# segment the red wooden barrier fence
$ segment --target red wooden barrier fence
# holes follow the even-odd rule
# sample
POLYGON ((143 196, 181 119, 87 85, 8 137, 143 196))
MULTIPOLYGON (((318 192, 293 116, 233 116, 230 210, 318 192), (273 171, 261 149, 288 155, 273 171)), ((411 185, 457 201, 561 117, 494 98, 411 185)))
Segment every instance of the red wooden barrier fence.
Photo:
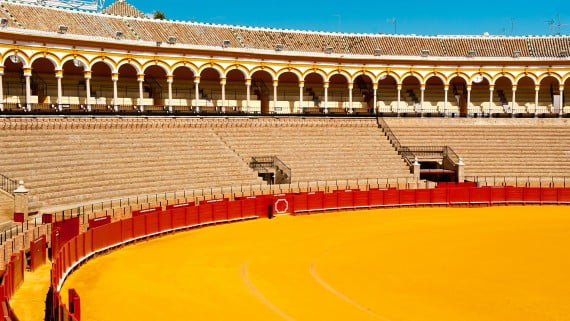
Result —
MULTIPOLYGON (((271 209, 273 214, 291 214, 335 210, 397 206, 454 205, 467 206, 476 205, 525 204, 570 204, 570 188, 560 188, 472 187, 469 183, 431 189, 409 190, 385 189, 373 189, 369 191, 353 190, 341 190, 330 193, 316 192, 246 197, 230 201, 226 199, 205 201, 198 204, 193 203, 170 205, 164 211, 160 208, 134 211, 132 218, 114 222, 102 220, 105 224, 94 223, 88 231, 79 235, 75 234, 77 221, 61 222, 54 225, 55 254, 52 269, 52 287, 57 290, 69 272, 76 264, 96 251, 102 250, 154 234, 190 227, 245 218, 266 217, 271 209)), ((0 287, 1 299, 10 298, 16 288, 23 280, 24 252, 11 256, 6 274, 0 287)), ((54 312, 60 319, 80 321, 81 314, 79 297, 76 292, 70 293, 69 310, 61 301, 59 293, 55 291, 53 308, 54 312)))

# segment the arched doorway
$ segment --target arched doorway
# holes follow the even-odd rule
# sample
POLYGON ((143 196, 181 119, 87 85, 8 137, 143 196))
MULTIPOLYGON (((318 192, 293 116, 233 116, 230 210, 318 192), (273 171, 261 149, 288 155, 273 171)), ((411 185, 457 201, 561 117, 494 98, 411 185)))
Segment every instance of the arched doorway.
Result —
POLYGON ((310 96, 305 94, 305 88, 299 86, 299 78, 296 73, 290 72, 286 72, 279 75, 278 79, 278 85, 277 92, 278 100, 283 102, 283 106, 286 113, 297 113, 302 112, 303 108, 307 108, 307 102, 310 98, 310 96), (301 95, 303 100, 301 103, 301 95))
POLYGON ((145 108, 146 110, 151 111, 160 112, 165 111, 165 108, 169 105, 168 98, 168 89, 167 74, 166 70, 162 67, 158 65, 152 65, 144 70, 145 79, 144 84, 144 92, 148 93, 149 99, 152 99, 152 105, 145 108))
POLYGON ((509 114, 514 116, 513 103, 512 105, 513 92, 513 88, 511 80, 505 76, 501 76, 501 77, 495 80, 494 87, 494 108, 493 112, 501 114, 509 114))
POLYGON ((94 64, 91 69, 92 73, 92 78, 91 83, 93 102, 92 111, 97 112, 107 112, 113 110, 113 99, 114 95, 113 91, 112 74, 111 67, 106 63, 101 61, 94 64))
POLYGON ((560 91, 560 83, 555 77, 549 76, 544 78, 540 82, 540 86, 537 99, 538 105, 538 109, 537 114, 559 114, 562 106, 562 99, 560 91))
MULTIPOLYGON (((305 92, 309 97, 312 102, 313 107, 308 107, 304 112, 313 113, 328 113, 328 105, 325 109, 325 97, 324 78, 320 73, 312 72, 304 76, 304 84, 305 92)), ((327 101, 328 99, 328 91, 327 93, 327 101)))
POLYGON ((378 87, 378 94, 377 92, 378 100, 377 105, 378 111, 380 115, 385 116, 393 115, 397 114, 398 106, 398 87, 396 78, 390 75, 384 75, 379 78, 378 87))
POLYGON ((350 110, 349 97, 349 93, 348 80, 346 76, 342 74, 333 74, 329 79, 329 105, 329 112, 334 113, 346 114, 350 110))
POLYGON ((195 102, 195 85, 194 83, 195 79, 195 75, 193 71, 189 68, 184 66, 178 66, 173 72, 173 84, 172 95, 173 95, 171 103, 175 113, 189 113, 193 111, 192 107, 195 102))
POLYGON ((119 106, 119 110, 128 111, 133 110, 135 105, 137 105, 138 100, 138 84, 137 79, 138 75, 137 71, 133 65, 129 64, 123 64, 118 70, 117 92, 118 94, 116 105, 119 106))
POLYGON ((353 88, 353 109, 355 113, 370 113, 370 114, 374 112, 374 82, 372 78, 365 74, 363 74, 356 77, 354 81, 353 88))
MULTIPOLYGON (((247 104, 247 90, 246 79, 245 75, 243 71, 238 69, 234 69, 229 71, 226 75, 225 102, 225 112, 232 113, 238 113, 244 111, 247 104)), ((266 113, 269 112, 267 107, 266 113)))
MULTIPOLYGON (((31 85, 32 104, 37 104, 36 110, 61 110, 63 101, 58 101, 58 99, 63 97, 57 94, 62 93, 63 85, 61 81, 62 77, 61 73, 56 74, 54 62, 46 58, 39 58, 34 61, 31 66, 32 70, 31 85)), ((66 104, 66 108, 70 107, 66 104)))
POLYGON ((422 108, 422 112, 433 114, 444 114, 447 107, 445 100, 445 94, 444 81, 440 78, 436 76, 431 76, 426 80, 425 85, 424 100, 422 108))
POLYGON ((468 116, 467 83, 465 79, 458 76, 454 76, 449 82, 448 100, 450 101, 449 108, 449 114, 452 116, 457 116, 466 117, 468 116))
POLYGON ((221 106, 222 91, 221 90, 221 79, 219 71, 213 68, 205 68, 200 74, 199 92, 200 94, 200 107, 201 111, 208 113, 217 113, 221 106))
POLYGON ((6 56, 4 63, 4 75, 2 76, 3 88, 2 103, 2 109, 6 111, 15 111, 26 110, 26 90, 23 66, 23 58, 15 55, 6 56))
POLYGON ((259 113, 266 114, 274 112, 275 113, 290 113, 288 107, 281 103, 276 99, 277 95, 276 92, 277 84, 269 72, 262 70, 256 70, 251 76, 251 84, 249 88, 249 94, 250 100, 246 112, 253 113, 259 113), (271 89, 273 83, 273 95, 271 95, 271 89), (271 96, 274 99, 271 101, 271 96), (276 100, 278 104, 275 104, 276 100))
POLYGON ((62 104, 70 106, 70 110, 74 111, 79 110, 87 110, 87 92, 85 76, 85 65, 79 60, 73 59, 65 62, 62 67, 62 73, 63 77, 62 81, 63 85, 63 91, 62 104))
POLYGON ((413 75, 409 75, 402 80, 401 102, 402 101, 400 113, 417 114, 422 114, 423 112, 422 99, 421 80, 417 77, 413 75))
MULTIPOLYGON (((537 106, 535 103, 535 84, 534 80, 526 76, 519 79, 517 83, 516 90, 515 100, 514 105, 514 114, 528 114, 533 113, 537 110, 537 106)), ((540 104, 537 105, 540 106, 540 104)))
POLYGON ((482 116, 490 116, 492 109, 492 93, 489 79, 481 75, 476 75, 472 82, 472 86, 470 98, 471 102, 471 113, 475 116, 481 115, 482 116))

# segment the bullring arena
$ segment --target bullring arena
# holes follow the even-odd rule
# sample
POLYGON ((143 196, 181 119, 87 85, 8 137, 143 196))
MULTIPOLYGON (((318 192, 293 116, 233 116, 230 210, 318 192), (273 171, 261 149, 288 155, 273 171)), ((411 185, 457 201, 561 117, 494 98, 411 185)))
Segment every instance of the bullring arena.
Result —
POLYGON ((496 320, 569 320, 570 218, 570 106, 566 98, 570 82, 570 36, 428 36, 336 33, 273 29, 150 19, 126 2, 118 0, 100 12, 60 8, 23 1, 0 1, 0 230, 1 310, 4 320, 496 320))

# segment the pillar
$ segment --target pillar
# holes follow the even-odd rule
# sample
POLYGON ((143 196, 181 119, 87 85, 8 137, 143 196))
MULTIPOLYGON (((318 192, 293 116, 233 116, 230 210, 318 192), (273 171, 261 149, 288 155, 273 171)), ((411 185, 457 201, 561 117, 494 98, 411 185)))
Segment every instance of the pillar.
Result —
POLYGON ((194 80, 195 88, 195 110, 198 114, 200 112, 199 99, 199 90, 200 76, 195 76, 194 80))
POLYGON ((402 84, 400 83, 398 83, 397 86, 397 106, 396 108, 397 116, 399 116, 400 112, 401 93, 402 88, 402 84))
POLYGON ((119 108, 118 103, 118 80, 119 74, 117 73, 112 73, 113 91, 113 107, 115 112, 118 112, 119 108))
POLYGON ((373 86, 373 113, 376 114, 377 114, 377 96, 378 84, 375 83, 373 86))
POLYGON ((24 183, 21 179, 18 183, 18 185, 17 189, 13 191, 14 193, 14 212, 17 213, 23 213, 24 215, 24 220, 25 222, 28 218, 29 209, 28 204, 28 197, 29 191, 25 188, 24 183))
POLYGON ((168 94, 168 101, 167 103, 168 113, 173 113, 172 99, 173 99, 172 91, 173 77, 174 79, 173 75, 169 75, 167 76, 168 94))
POLYGON ((539 93, 540 89, 540 85, 535 85, 535 105, 534 116, 537 117, 538 113, 539 93))
POLYGON ((24 68, 25 85, 26 105, 26 109, 29 113, 32 109, 31 104, 31 80, 32 72, 31 68, 24 68))
POLYGON ((494 85, 491 84, 489 87, 490 96, 489 97, 489 118, 493 117, 492 116, 493 97, 494 91, 494 85))
POLYGON ((278 84, 278 80, 273 80, 273 112, 276 112, 277 102, 277 96, 278 84))
POLYGON ((326 81, 324 83, 323 81, 324 95, 324 113, 327 114, 328 114, 328 91, 330 82, 326 81))
POLYGON ((221 91, 221 112, 225 114, 226 98, 225 88, 226 84, 226 78, 222 78, 220 79, 221 91))
POLYGON ((57 80, 57 106, 59 111, 62 111, 62 105, 63 101, 62 94, 62 85, 63 71, 61 70, 56 70, 56 72, 55 76, 57 80))
POLYGON ((472 87, 471 85, 467 85, 467 106, 466 104, 467 112, 467 113, 468 118, 471 114, 472 116, 471 99, 471 91, 472 87))
POLYGON ((250 79, 246 79, 246 113, 249 113, 250 111, 251 92, 251 84, 252 80, 249 78, 250 79))
POLYGON ((422 84, 420 88, 421 95, 420 102, 420 116, 423 116, 424 105, 425 95, 425 91, 426 85, 424 84, 422 84))
POLYGON ((91 99, 91 91, 90 82, 92 75, 91 71, 84 71, 84 75, 86 90, 86 103, 87 111, 91 112, 90 111, 92 110, 91 99))
POLYGON ((299 113, 303 113, 303 107, 304 89, 304 81, 300 80, 302 81, 299 81, 299 93, 300 97, 299 102, 299 113))
POLYGON ((349 99, 349 109, 348 111, 349 113, 353 113, 353 83, 351 82, 348 83, 349 99))
POLYGON ((465 164, 462 159, 463 158, 459 158, 459 160, 457 164, 456 165, 456 169, 457 181, 460 182, 464 182, 465 180, 465 174, 464 170, 465 164))
POLYGON ((450 85, 446 84, 444 86, 444 106, 443 111, 444 117, 447 117, 448 101, 448 96, 449 86, 450 85))
POLYGON ((417 157, 415 157, 414 161, 412 164, 412 172, 416 180, 420 181, 421 171, 421 165, 419 162, 417 157))
POLYGON ((138 74, 137 77, 138 86, 139 96, 138 103, 140 112, 144 112, 144 103, 143 105, 144 99, 144 85, 145 75, 143 74, 138 74))
POLYGON ((4 111, 4 98, 3 87, 3 83, 4 67, 0 67, 0 112, 4 111))
POLYGON ((558 110, 558 114, 561 118, 564 113, 564 84, 561 84, 559 88, 558 89, 560 92, 560 109, 558 110))
POLYGON ((516 93, 517 87, 518 86, 514 85, 512 87, 512 100, 511 107, 512 117, 516 116, 515 115, 515 111, 516 97, 516 93))

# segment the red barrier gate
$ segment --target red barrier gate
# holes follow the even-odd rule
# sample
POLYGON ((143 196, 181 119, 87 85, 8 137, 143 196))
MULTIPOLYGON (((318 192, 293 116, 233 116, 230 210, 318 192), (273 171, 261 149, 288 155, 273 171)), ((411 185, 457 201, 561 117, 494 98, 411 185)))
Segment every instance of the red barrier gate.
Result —
POLYGON ((293 214, 293 195, 289 194, 277 194, 273 196, 273 215, 278 215, 293 214))
POLYGON ((469 203, 473 205, 478 204, 484 204, 489 205, 491 202, 492 197, 490 188, 470 188, 469 191, 469 203))
POLYGON ((339 190, 333 192, 337 194, 338 209, 350 209, 354 208, 354 191, 356 190, 339 190))
POLYGON ((94 218, 89 220, 89 227, 90 229, 94 228, 111 223, 111 217, 109 216, 103 216, 105 217, 94 218))
POLYGON ((320 191, 322 192, 311 192, 307 193, 307 210, 312 212, 317 211, 322 211, 324 208, 324 192, 320 191))
POLYGON ((541 204, 557 204, 559 203, 558 196, 559 192, 563 189, 551 188, 543 188, 545 189, 541 189, 540 196, 541 204))
POLYGON ((324 195, 323 204, 323 208, 326 210, 334 210, 338 209, 338 198, 336 193, 325 193, 324 195))
POLYGON ((46 238, 44 234, 42 236, 34 240, 30 241, 30 269, 32 272, 42 265, 46 263, 47 257, 46 238))
POLYGON ((369 192, 367 191, 354 190, 353 195, 354 204, 354 208, 367 208, 370 206, 369 197, 369 192))
POLYGON ((384 204, 384 190, 378 189, 371 189, 369 192, 369 205, 372 207, 376 207, 383 206, 384 204))

